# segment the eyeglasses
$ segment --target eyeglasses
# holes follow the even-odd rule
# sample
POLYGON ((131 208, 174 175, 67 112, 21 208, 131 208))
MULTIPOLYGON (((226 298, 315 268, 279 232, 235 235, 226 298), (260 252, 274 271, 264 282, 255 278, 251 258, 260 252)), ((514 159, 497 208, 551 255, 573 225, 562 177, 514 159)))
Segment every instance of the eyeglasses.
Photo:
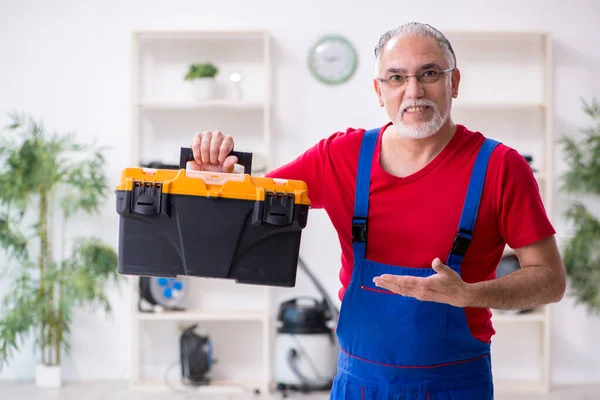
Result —
POLYGON ((426 84, 431 84, 439 81, 442 76, 454 70, 454 68, 450 68, 440 72, 435 70, 427 70, 415 75, 401 75, 395 74, 386 79, 382 78, 376 78, 381 82, 387 84, 389 87, 396 88, 400 87, 407 83, 410 77, 415 77, 419 83, 426 84))

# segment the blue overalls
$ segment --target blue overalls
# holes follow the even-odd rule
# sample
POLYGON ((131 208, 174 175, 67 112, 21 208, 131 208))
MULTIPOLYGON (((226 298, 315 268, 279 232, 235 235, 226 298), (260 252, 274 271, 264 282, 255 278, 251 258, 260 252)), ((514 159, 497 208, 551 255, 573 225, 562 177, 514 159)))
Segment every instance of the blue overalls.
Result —
MULTIPOLYGON (((373 278, 382 274, 390 274, 426 277, 436 273, 432 268, 412 268, 378 263, 365 259, 371 167, 379 128, 365 132, 360 151, 357 178, 354 217, 352 221, 354 264, 351 282, 344 295, 337 328, 340 350, 337 375, 334 380, 330 398, 349 400, 406 400, 493 400, 493 387, 489 344, 476 339, 470 333, 464 309, 441 303, 420 301, 410 297, 405 297, 375 286, 373 278)), ((472 236, 490 154, 498 143, 488 138, 482 146, 475 162, 457 233, 446 264, 460 274, 461 263, 472 236)))

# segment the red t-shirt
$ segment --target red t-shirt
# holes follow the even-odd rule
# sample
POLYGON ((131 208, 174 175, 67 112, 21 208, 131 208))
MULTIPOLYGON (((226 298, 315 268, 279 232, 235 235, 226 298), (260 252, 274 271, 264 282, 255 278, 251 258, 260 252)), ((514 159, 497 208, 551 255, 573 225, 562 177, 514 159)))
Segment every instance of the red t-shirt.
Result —
MULTIPOLYGON (((407 177, 399 178, 385 172, 378 161, 372 163, 366 258, 379 263, 429 269, 434 258, 438 257, 445 262, 457 231, 473 164, 480 147, 485 138, 481 133, 471 131, 458 124, 456 133, 439 155, 422 169, 407 177)), ((491 155, 472 242, 461 265, 461 276, 467 283, 495 279, 495 271, 506 244, 515 249, 555 234, 542 202, 538 186, 531 169, 522 155, 501 143, 491 155)), ((344 132, 338 132, 320 141, 290 163, 270 172, 267 176, 288 179, 302 180, 307 184, 311 207, 325 209, 339 236, 341 247, 341 267, 339 275, 342 286, 338 294, 341 300, 350 282, 353 266, 351 223, 354 207, 356 179, 360 146, 365 130, 349 128, 344 132)), ((466 316, 473 336, 487 343, 495 332, 490 321, 491 311, 484 308, 466 308, 466 316)), ((373 160, 379 160, 382 133, 389 123, 380 130, 373 160)))

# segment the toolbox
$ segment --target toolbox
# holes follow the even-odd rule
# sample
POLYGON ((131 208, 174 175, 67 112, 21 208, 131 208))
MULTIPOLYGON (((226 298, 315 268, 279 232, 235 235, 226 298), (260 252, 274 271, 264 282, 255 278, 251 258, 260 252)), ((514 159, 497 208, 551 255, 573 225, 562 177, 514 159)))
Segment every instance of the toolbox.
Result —
POLYGON ((118 273, 126 275, 174 277, 180 275, 234 280, 238 283, 271 286, 291 287, 295 285, 301 234, 306 225, 310 204, 306 184, 302 181, 250 176, 252 153, 232 152, 244 168, 244 173, 218 173, 186 169, 186 164, 194 158, 189 147, 181 147, 179 169, 127 168, 122 171, 120 182, 116 188, 116 209, 119 216, 118 273))

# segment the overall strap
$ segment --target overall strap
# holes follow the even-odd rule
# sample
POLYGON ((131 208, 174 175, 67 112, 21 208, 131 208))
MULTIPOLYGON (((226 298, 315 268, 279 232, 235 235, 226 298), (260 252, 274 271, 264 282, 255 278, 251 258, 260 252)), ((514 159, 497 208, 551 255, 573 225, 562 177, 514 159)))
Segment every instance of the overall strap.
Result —
POLYGON ((447 265, 460 274, 460 267, 466 252, 471 242, 485 180, 489 159, 492 152, 499 142, 487 138, 482 145, 476 158, 470 180, 457 234, 454 239, 453 246, 448 257, 447 265))
POLYGON ((355 260, 364 258, 366 249, 367 229, 371 170, 374 150, 378 139, 380 128, 376 128, 365 132, 362 140, 358 163, 354 213, 352 221, 352 243, 355 260))

